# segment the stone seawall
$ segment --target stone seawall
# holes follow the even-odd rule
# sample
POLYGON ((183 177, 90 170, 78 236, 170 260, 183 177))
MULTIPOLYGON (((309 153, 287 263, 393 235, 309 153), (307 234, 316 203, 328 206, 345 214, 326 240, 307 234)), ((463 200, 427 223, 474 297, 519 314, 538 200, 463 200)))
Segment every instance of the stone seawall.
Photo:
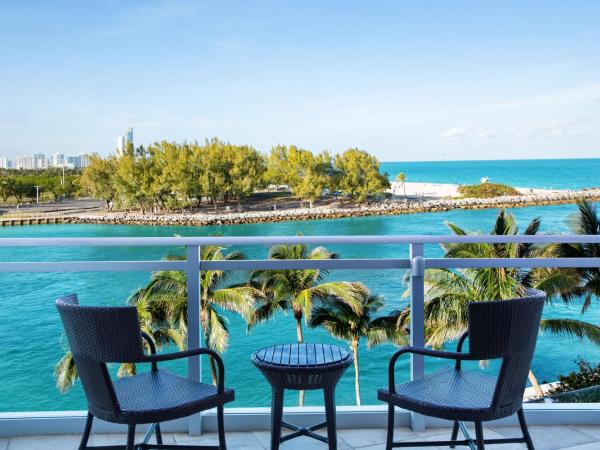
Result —
POLYGON ((581 198, 592 200, 600 200, 600 188, 581 191, 571 191, 515 196, 509 196, 486 199, 442 199, 422 201, 388 201, 376 204, 342 208, 322 207, 270 211, 241 212, 178 214, 160 214, 108 213, 100 215, 82 214, 64 217, 63 223, 94 224, 127 224, 168 226, 178 225, 202 226, 310 220, 386 215, 393 215, 445 211, 457 209, 480 209, 554 205, 559 204, 572 203, 581 198))

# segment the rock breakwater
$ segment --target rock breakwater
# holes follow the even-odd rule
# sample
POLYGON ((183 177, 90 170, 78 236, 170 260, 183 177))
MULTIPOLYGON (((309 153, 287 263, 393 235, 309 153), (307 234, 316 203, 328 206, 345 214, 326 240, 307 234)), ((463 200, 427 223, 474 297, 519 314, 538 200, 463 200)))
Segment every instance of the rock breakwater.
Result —
POLYGON ((581 198, 592 200, 600 200, 600 188, 579 191, 569 191, 478 199, 474 198, 452 199, 439 199, 422 201, 414 200, 390 200, 380 203, 350 207, 324 207, 304 208, 270 211, 254 211, 238 212, 174 214, 144 214, 119 212, 99 214, 80 214, 64 217, 63 223, 96 224, 130 224, 163 226, 176 225, 202 226, 310 220, 386 215, 395 215, 428 212, 438 212, 459 209, 479 209, 511 207, 539 206, 572 203, 581 198))

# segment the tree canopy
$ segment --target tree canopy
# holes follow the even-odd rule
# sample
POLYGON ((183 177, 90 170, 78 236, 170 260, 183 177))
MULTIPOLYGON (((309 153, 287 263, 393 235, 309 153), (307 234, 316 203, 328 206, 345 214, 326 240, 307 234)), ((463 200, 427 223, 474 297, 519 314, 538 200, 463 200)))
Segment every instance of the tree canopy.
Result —
POLYGON ((389 185, 387 177, 379 173, 379 163, 375 157, 362 150, 352 149, 333 157, 326 151, 315 153, 292 145, 288 146, 280 145, 273 147, 268 156, 247 145, 237 145, 214 138, 203 143, 180 143, 161 141, 146 147, 128 148, 121 157, 111 156, 107 158, 92 157, 90 164, 83 172, 82 185, 84 192, 95 198, 112 201, 120 208, 138 208, 142 211, 182 209, 195 206, 204 201, 211 203, 217 208, 217 202, 235 200, 238 206, 255 192, 270 184, 287 185, 294 196, 311 204, 328 191, 340 190, 359 202, 365 201, 371 196, 380 195, 389 185))

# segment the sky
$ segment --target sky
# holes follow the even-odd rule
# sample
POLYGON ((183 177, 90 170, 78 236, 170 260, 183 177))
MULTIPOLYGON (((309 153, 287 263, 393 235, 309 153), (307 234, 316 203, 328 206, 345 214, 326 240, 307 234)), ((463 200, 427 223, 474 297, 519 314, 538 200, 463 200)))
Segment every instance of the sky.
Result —
POLYGON ((136 146, 160 140, 199 141, 216 136, 236 144, 249 144, 264 152, 278 144, 292 144, 315 151, 339 152, 351 147, 363 148, 384 161, 559 158, 564 157, 600 157, 600 1, 513 1, 491 0, 463 1, 252 1, 110 1, 2 1, 0 9, 0 155, 96 152, 105 155, 115 151, 117 136, 133 126, 136 146))

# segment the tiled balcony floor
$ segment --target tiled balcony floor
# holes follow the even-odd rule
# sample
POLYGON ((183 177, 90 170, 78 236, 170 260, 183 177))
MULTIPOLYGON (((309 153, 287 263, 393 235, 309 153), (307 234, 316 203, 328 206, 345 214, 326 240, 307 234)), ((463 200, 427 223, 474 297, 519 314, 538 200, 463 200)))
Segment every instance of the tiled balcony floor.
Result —
MULTIPOLYGON (((531 426, 530 431, 537 450, 600 450, 600 426, 531 426)), ((77 450, 80 435, 57 435, 55 436, 29 436, 6 439, 0 438, 0 450, 77 450)), ((338 449, 381 450, 385 448, 385 431, 381 429, 340 429, 338 433, 338 449)), ((270 433, 265 431, 256 432, 227 432, 227 447, 232 450, 264 450, 269 448, 270 433)), ((411 440, 437 440, 449 438, 450 430, 442 428, 430 429, 422 433, 415 433, 406 428, 398 428, 396 432, 396 439, 411 440)), ((191 437, 185 434, 164 434, 164 443, 197 444, 213 444, 217 442, 216 435, 212 433, 205 434, 200 437, 191 437)), ((281 450, 312 449, 316 450, 327 449, 326 445, 312 439, 302 437, 281 444, 281 450)), ((98 434, 92 436, 89 445, 119 445, 125 443, 125 435, 98 434)), ((490 427, 485 429, 485 437, 490 438, 513 437, 520 435, 520 429, 513 427, 490 427)), ((489 445, 486 449, 502 449, 507 450, 526 447, 513 444, 489 445)), ((442 448, 448 447, 412 447, 425 449, 442 448)))

